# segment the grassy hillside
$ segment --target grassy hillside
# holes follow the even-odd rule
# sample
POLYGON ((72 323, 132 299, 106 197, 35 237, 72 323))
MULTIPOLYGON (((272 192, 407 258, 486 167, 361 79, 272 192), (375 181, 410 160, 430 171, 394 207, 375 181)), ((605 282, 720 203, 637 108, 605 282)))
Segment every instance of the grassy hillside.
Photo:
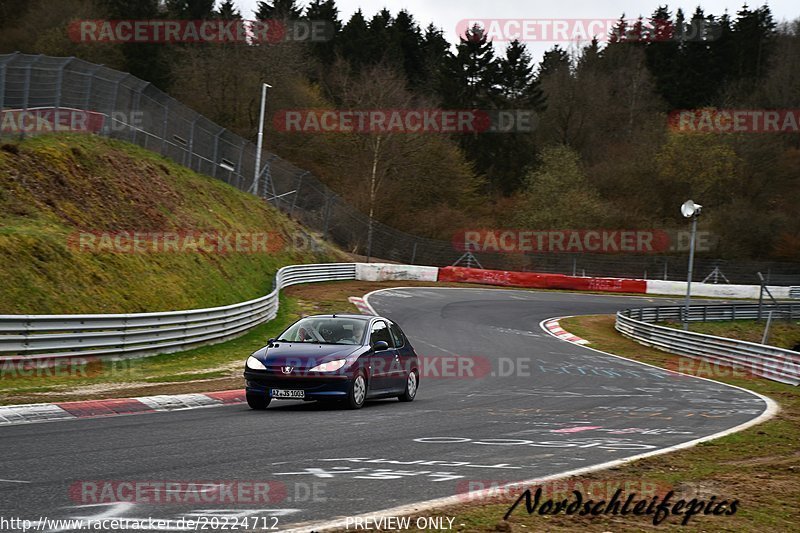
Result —
POLYGON ((129 144, 86 135, 40 137, 0 144, 0 314, 143 312, 184 309, 229 304, 263 295, 271 289, 272 275, 284 264, 341 260, 345 257, 327 245, 294 247, 285 243, 298 242, 295 236, 306 232, 262 200, 239 191, 218 180, 196 174, 153 153, 129 144), (69 242, 82 232, 114 232, 129 231, 176 234, 184 232, 269 233, 268 251, 253 253, 199 251, 132 253, 82 250, 69 242))

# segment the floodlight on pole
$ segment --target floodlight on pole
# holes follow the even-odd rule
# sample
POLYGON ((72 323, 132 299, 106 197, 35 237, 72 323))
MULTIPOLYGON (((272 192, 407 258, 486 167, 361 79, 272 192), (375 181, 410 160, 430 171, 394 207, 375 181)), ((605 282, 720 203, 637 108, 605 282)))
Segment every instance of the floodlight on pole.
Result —
POLYGON ((272 86, 266 83, 262 83, 262 89, 261 102, 259 120, 259 126, 257 142, 257 147, 254 174, 253 190, 254 194, 258 195, 258 184, 261 170, 260 167, 263 142, 263 136, 265 112, 265 106, 267 91, 268 88, 272 88, 272 86))
POLYGON ((685 302, 685 310, 683 320, 683 329, 688 330, 689 313, 691 294, 691 289, 696 235, 697 219, 701 212, 702 206, 690 200, 688 200, 681 205, 681 212, 684 217, 692 219, 692 225, 690 241, 690 252, 687 279, 687 288, 685 302))

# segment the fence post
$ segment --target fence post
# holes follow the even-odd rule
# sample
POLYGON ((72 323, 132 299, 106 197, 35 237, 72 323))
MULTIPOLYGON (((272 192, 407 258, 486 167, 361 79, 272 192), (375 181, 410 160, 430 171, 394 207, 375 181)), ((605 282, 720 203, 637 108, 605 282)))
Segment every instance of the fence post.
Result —
POLYGON ((184 166, 187 166, 185 161, 188 153, 189 164, 187 168, 192 169, 193 145, 195 130, 196 123, 198 119, 198 116, 196 116, 192 122, 188 144, 188 148, 184 155, 184 166))
MULTIPOLYGON (((141 96, 144 89, 150 84, 147 84, 135 91, 133 101, 133 112, 138 115, 140 107, 141 96)), ((138 128, 134 127, 131 141, 135 144, 138 132, 138 128)), ((145 136, 145 143, 146 145, 147 136, 145 136)), ((144 126, 142 123, 142 127, 144 126)))
POLYGON ((332 195, 326 195, 325 198, 324 223, 323 239, 327 240, 328 238, 329 226, 330 210, 331 212, 332 195))
POLYGON ((166 143, 168 123, 169 111, 169 104, 170 100, 166 100, 164 104, 164 113, 162 125, 162 133, 161 138, 162 140, 160 153, 165 156, 166 148, 166 143))
POLYGON ((417 251, 418 243, 415 239, 413 246, 411 260, 410 264, 414 265, 415 263, 417 251))
POLYGON ((760 289, 758 303, 758 307, 757 320, 761 321, 762 315, 763 299, 764 287, 764 283, 762 279, 760 282, 760 289))
POLYGON ((84 97, 84 103, 83 108, 88 111, 92 110, 91 103, 91 99, 93 88, 93 84, 97 71, 102 67, 99 65, 95 65, 91 70, 91 71, 87 73, 88 79, 85 96, 84 97))
MULTIPOLYGON (((30 91, 30 81, 32 69, 33 65, 43 56, 39 55, 32 61, 28 64, 26 68, 24 85, 23 90, 23 116, 27 116, 28 114, 30 91)), ((20 133, 20 137, 23 138, 25 137, 24 130, 21 129, 20 133)))
MULTIPOLYGON (((267 160, 263 168, 263 173, 264 181, 263 188, 258 188, 263 191, 263 198, 266 198, 271 189, 272 196, 276 198, 276 193, 274 189, 274 184, 271 178, 271 170, 272 162, 277 156, 273 154, 267 160)), ((279 206, 276 200, 275 207, 279 206)))
POLYGON ((218 156, 219 140, 221 135, 226 131, 225 128, 221 128, 219 132, 215 135, 212 161, 213 169, 213 177, 217 178, 217 170, 219 166, 218 163, 218 156))
POLYGON ((111 103, 111 109, 109 109, 109 115, 114 112, 117 108, 117 103, 119 100, 119 86, 123 84, 121 83, 129 78, 131 74, 127 74, 119 79, 114 83, 114 99, 111 103))
POLYGON ((54 106, 57 112, 60 109, 63 89, 63 77, 66 66, 70 64, 74 59, 74 57, 70 57, 59 66, 58 70, 56 86, 55 104, 54 106))
POLYGON ((300 190, 304 176, 309 173, 308 171, 304 171, 300 173, 299 172, 296 187, 294 192, 294 196, 292 206, 290 210, 290 217, 293 217, 294 211, 297 204, 297 200, 299 196, 300 190))
POLYGON ((241 186, 241 181, 243 169, 242 165, 243 161, 243 156, 245 148, 249 142, 245 139, 243 139, 242 144, 239 151, 239 156, 238 161, 236 167, 237 170, 236 175, 236 189, 244 190, 241 186))
POLYGON ((5 81, 6 75, 6 61, 0 64, 0 110, 4 110, 5 81))

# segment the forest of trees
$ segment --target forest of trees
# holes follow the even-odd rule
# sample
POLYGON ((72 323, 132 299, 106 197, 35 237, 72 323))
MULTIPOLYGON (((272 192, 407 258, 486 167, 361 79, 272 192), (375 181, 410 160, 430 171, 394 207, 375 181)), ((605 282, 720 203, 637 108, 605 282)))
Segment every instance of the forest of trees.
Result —
POLYGON ((777 23, 768 7, 741 7, 736 13, 708 14, 699 7, 691 14, 659 5, 631 25, 630 14, 621 14, 619 24, 607 41, 555 45, 536 63, 523 42, 493 44, 476 25, 451 44, 440 27, 420 25, 411 12, 383 9, 373 14, 358 11, 343 21, 334 0, 278 0, 258 2, 256 13, 242 13, 235 0, 59 0, 0 0, 0 53, 15 51, 81 58, 126 71, 148 81, 225 127, 253 140, 256 136, 261 82, 273 84, 268 101, 270 115, 284 109, 321 109, 428 108, 537 111, 537 127, 531 132, 442 135, 297 134, 280 132, 268 121, 266 147, 317 175, 361 210, 369 211, 369 176, 377 160, 376 219, 418 235, 447 239, 464 227, 563 228, 672 228, 685 226, 677 207, 690 197, 706 206, 702 224, 719 237, 713 256, 752 257, 800 261, 800 133, 725 134, 676 132, 668 127, 668 112, 679 109, 800 109, 800 20, 777 23), (327 21, 334 33, 328 42, 192 44, 105 44, 72 42, 65 28, 75 19, 155 19, 306 19, 327 21), (705 28, 707 34, 685 38, 687 25, 705 28), (644 31, 644 26, 657 28, 655 36, 644 31))

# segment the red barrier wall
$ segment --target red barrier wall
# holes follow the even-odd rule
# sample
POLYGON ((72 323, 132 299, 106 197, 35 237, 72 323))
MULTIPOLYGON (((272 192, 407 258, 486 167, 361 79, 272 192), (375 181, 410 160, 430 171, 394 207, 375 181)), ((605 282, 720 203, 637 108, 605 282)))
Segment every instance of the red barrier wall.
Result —
POLYGON ((535 288, 577 290, 584 291, 620 292, 646 294, 647 285, 645 280, 610 278, 576 277, 558 274, 550 274, 477 269, 458 267, 446 267, 439 269, 438 281, 447 282, 468 282, 495 285, 535 288))

